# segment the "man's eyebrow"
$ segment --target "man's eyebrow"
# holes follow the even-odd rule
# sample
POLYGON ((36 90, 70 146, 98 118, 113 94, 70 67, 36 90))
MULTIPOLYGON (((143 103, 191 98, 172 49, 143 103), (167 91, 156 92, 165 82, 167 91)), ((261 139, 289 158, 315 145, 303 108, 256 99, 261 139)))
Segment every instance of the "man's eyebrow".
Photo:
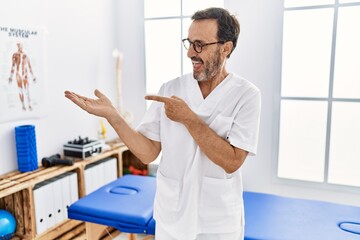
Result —
POLYGON ((188 40, 193 42, 196 41, 202 41, 198 39, 192 39, 188 37, 185 39, 189 39, 188 40))
POLYGON ((188 40, 190 40, 190 41, 195 43, 195 42, 203 44, 204 42, 205 44, 205 41, 198 39, 193 40, 189 39, 189 37, 188 40))

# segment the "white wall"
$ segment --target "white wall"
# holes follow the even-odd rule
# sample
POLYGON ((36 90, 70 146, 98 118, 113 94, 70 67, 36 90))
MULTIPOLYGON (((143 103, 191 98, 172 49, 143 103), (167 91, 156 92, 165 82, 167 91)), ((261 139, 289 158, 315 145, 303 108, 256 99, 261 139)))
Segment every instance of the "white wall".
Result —
POLYGON ((280 91, 279 84, 279 80, 281 76, 281 53, 283 0, 273 0, 269 1, 257 0, 247 1, 225 0, 225 5, 233 13, 237 13, 241 26, 241 31, 237 49, 231 57, 228 64, 230 70, 237 72, 257 85, 260 89, 262 93, 262 111, 258 152, 257 157, 249 157, 244 164, 243 169, 244 186, 245 190, 264 192, 288 196, 328 201, 356 205, 360 206, 360 190, 358 190, 336 186, 331 187, 318 184, 314 186, 308 183, 302 182, 281 180, 276 177, 277 138, 278 122, 278 103, 280 91))
POLYGON ((123 85, 124 92, 123 90, 125 110, 131 110, 135 118, 133 124, 134 128, 141 120, 141 118, 145 111, 146 105, 144 98, 146 90, 145 75, 145 58, 144 25, 144 6, 142 0, 131 1, 125 0, 114 0, 115 4, 116 17, 115 20, 115 34, 116 42, 124 56, 123 73, 124 84, 123 85))
MULTIPOLYGON (((123 7, 117 11, 117 4, 124 4, 125 1, 105 0, 78 0, 74 1, 66 0, 57 1, 35 0, 1 0, 0 5, 0 22, 2 26, 46 27, 47 32, 46 37, 46 72, 48 103, 49 107, 45 118, 0 123, 0 175, 17 169, 14 127, 25 124, 35 124, 36 131, 38 159, 39 163, 43 157, 62 152, 62 144, 79 136, 95 139, 99 128, 99 119, 79 109, 64 97, 63 91, 68 89, 92 97, 94 88, 99 88, 113 100, 116 101, 115 82, 115 63, 111 53, 115 47, 124 52, 124 73, 123 77, 124 99, 124 108, 132 111, 134 115, 133 126, 138 123, 145 109, 145 103, 143 99, 145 84, 144 64, 143 41, 133 46, 129 44, 132 39, 139 41, 138 36, 142 36, 143 30, 137 26, 131 29, 131 33, 125 25, 135 14, 137 22, 143 23, 143 7, 138 5, 140 1, 126 1, 127 8, 123 7), (131 7, 132 11, 125 11, 131 7)), ((108 140, 116 137, 115 132, 108 126, 108 140)))

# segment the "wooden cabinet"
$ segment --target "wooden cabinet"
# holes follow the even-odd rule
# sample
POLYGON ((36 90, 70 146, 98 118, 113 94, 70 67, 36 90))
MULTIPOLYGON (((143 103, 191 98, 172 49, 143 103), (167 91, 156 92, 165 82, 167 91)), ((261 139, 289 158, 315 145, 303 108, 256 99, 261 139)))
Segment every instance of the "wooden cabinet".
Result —
POLYGON ((4 209, 12 213, 16 219, 17 223, 16 233, 14 239, 37 239, 41 240, 58 239, 64 239, 68 240, 73 239, 85 239, 85 225, 83 222, 67 219, 48 229, 39 236, 36 232, 36 225, 33 188, 37 184, 61 175, 68 172, 73 172, 77 173, 78 183, 78 191, 79 197, 85 196, 85 167, 89 164, 91 164, 109 157, 113 157, 117 159, 117 173, 118 177, 122 176, 123 170, 123 157, 131 155, 127 147, 119 143, 114 142, 114 144, 110 143, 111 149, 94 156, 81 160, 77 158, 73 166, 55 166, 48 168, 39 167, 36 171, 21 173, 16 171, 0 176, 0 209, 4 209))

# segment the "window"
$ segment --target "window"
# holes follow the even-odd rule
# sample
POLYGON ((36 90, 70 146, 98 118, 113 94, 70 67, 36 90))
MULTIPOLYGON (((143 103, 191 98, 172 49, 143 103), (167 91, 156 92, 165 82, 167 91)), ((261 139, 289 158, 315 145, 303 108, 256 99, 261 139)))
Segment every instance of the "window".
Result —
POLYGON ((223 0, 199 0, 195 1, 187 0, 144 0, 145 28, 146 83, 146 88, 148 93, 157 93, 161 85, 165 82, 175 78, 185 73, 190 72, 192 68, 190 60, 186 56, 186 52, 182 45, 181 39, 186 38, 188 33, 188 28, 191 22, 190 18, 193 13, 198 10, 204 9, 208 7, 223 7, 223 0))
POLYGON ((360 43, 360 0, 284 0, 282 71, 281 83, 279 137, 278 161, 277 176, 282 178, 360 187, 360 43))

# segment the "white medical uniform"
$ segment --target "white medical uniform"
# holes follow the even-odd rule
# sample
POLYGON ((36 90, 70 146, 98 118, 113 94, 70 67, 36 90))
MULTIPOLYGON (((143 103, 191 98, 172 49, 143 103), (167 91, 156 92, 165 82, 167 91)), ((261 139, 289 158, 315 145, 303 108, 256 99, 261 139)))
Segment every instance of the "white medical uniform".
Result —
MULTIPOLYGON (((154 206, 154 217, 157 224, 167 231, 170 235, 179 240, 189 240, 196 239, 198 235, 202 234, 238 232, 244 228, 244 218, 242 192, 243 192, 241 173, 240 169, 231 174, 227 174, 221 167, 213 163, 200 149, 184 125, 167 118, 164 110, 163 103, 153 102, 137 129, 142 134, 152 140, 161 142, 162 155, 157 174, 157 189, 154 206)), ((204 100, 198 83, 190 73, 163 84, 158 95, 169 97, 174 96, 182 98, 195 113, 213 130, 232 145, 247 151, 252 155, 256 154, 260 114, 261 97, 259 89, 248 81, 233 74, 229 74, 204 100)))

